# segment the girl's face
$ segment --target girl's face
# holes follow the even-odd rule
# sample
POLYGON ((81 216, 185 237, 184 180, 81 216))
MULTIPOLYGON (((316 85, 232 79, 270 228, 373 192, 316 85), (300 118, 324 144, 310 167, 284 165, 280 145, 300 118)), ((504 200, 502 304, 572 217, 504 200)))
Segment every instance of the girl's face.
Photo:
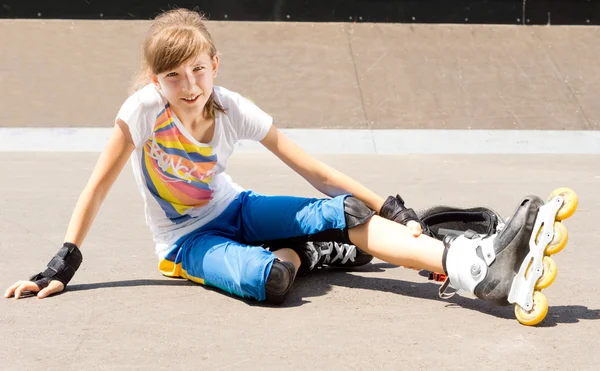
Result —
POLYGON ((163 72, 157 75, 152 75, 152 81, 155 85, 164 95, 177 115, 181 115, 187 117, 202 117, 204 107, 213 89, 213 81, 217 74, 219 60, 217 55, 213 58, 203 51, 199 56, 183 63, 174 69, 163 72))

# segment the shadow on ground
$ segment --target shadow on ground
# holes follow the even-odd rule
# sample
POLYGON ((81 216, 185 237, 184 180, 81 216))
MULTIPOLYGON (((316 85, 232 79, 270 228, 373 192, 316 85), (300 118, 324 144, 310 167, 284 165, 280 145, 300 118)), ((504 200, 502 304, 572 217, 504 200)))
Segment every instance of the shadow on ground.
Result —
MULTIPOLYGON (((362 272, 380 272, 398 267, 385 263, 372 264, 349 271, 334 269, 325 269, 313 272, 306 276, 298 278, 292 292, 282 307, 296 307, 310 304, 309 298, 325 295, 334 286, 365 290, 372 290, 423 299, 439 301, 438 291, 441 284, 432 282, 416 282, 393 279, 372 277, 364 277, 353 273, 362 272)), ((182 279, 162 278, 164 279, 142 279, 70 285, 67 292, 73 292, 98 289, 124 287, 151 286, 197 286, 202 289, 218 292, 223 292, 218 289, 201 285, 182 279)), ((553 327, 560 323, 577 323, 581 320, 595 320, 600 319, 600 309, 590 309, 584 306, 576 305, 567 306, 550 306, 548 314, 539 327, 553 327)), ((456 295, 447 300, 446 308, 465 308, 501 318, 513 320, 514 316, 513 306, 493 306, 477 299, 456 295)), ((265 304, 230 296, 253 306, 265 306, 265 304)))

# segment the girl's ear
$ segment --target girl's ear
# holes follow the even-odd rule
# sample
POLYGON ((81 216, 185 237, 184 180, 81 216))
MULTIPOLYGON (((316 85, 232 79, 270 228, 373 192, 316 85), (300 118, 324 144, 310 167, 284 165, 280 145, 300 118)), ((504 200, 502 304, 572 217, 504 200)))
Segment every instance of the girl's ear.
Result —
POLYGON ((149 78, 152 83, 156 86, 156 88, 160 90, 161 88, 160 83, 158 77, 158 76, 151 73, 149 73, 149 78))
POLYGON ((218 73, 219 61, 219 57, 220 56, 216 55, 212 58, 212 68, 213 78, 216 78, 218 73))

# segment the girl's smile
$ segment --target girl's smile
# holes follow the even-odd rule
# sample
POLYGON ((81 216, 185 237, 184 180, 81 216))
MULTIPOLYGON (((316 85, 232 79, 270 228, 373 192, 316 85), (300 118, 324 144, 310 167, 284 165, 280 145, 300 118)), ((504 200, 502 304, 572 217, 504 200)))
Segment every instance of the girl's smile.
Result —
POLYGON ((201 94, 199 94, 195 96, 190 98, 181 98, 183 101, 189 104, 192 104, 197 102, 201 94))

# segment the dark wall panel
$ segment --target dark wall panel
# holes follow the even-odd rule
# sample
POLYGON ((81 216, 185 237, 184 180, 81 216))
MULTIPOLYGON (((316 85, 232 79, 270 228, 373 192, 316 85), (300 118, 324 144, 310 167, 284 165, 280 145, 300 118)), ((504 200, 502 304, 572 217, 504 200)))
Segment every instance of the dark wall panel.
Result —
POLYGON ((206 13, 211 20, 266 21, 335 22, 383 22, 406 23, 468 23, 491 24, 564 24, 597 25, 600 21, 600 0, 372 0, 208 0, 173 2, 154 0, 139 1, 92 0, 38 1, 0 1, 0 18, 113 19, 151 19, 161 12, 175 6, 179 7, 196 8, 206 13))

